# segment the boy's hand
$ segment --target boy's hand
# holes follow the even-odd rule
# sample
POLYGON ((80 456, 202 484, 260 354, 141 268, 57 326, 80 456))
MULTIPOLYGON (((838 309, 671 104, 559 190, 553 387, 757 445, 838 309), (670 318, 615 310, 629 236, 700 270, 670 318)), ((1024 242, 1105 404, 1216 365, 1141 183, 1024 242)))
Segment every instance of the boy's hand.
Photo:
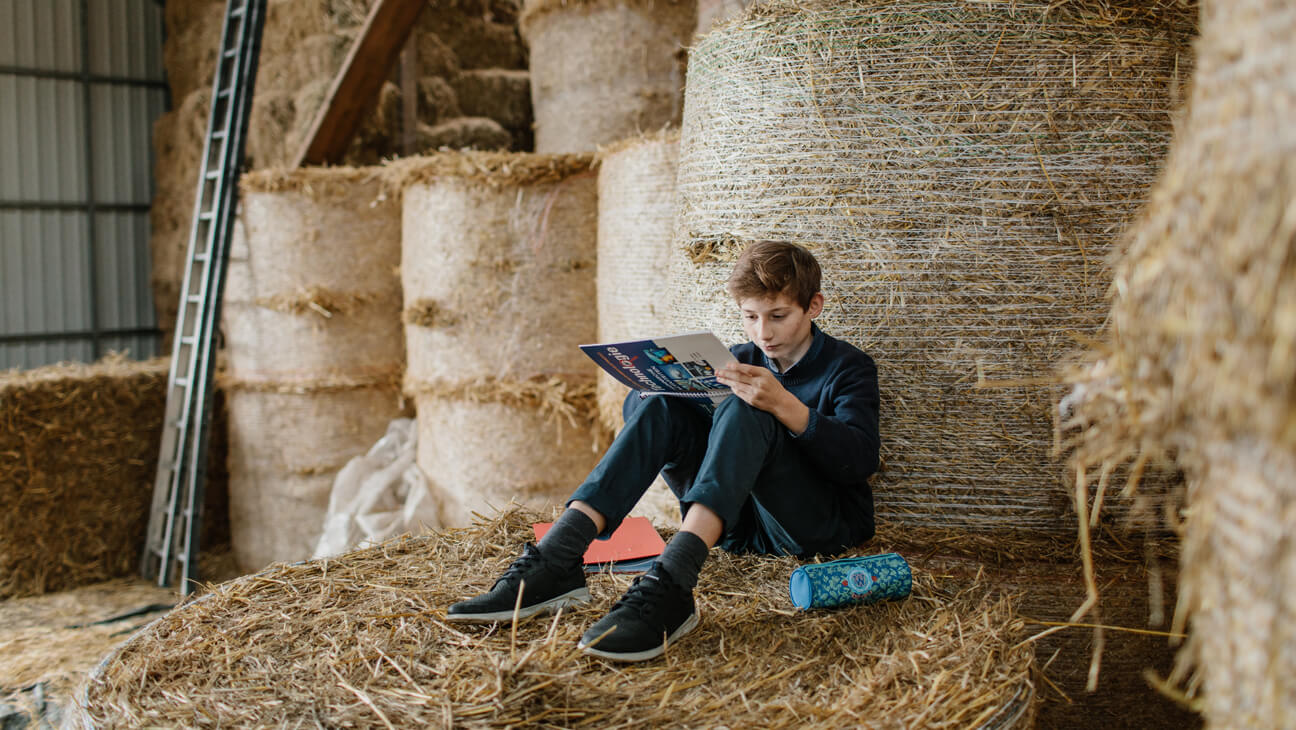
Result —
POLYGON ((742 400, 752 406, 770 413, 794 434, 799 435, 805 430, 809 420, 809 409, 785 388, 768 368, 738 363, 730 363, 717 372, 717 380, 730 388, 742 400))

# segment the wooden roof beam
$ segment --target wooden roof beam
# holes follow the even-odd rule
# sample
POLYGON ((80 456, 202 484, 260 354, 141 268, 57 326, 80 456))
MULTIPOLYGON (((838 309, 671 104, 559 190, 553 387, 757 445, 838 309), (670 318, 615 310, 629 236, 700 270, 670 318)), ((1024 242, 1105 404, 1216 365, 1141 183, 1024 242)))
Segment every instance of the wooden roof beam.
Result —
POLYGON ((340 162, 366 113, 373 108, 379 93, 427 0, 376 0, 369 13, 360 34, 347 56, 311 126, 306 142, 295 157, 293 166, 330 164, 340 162))

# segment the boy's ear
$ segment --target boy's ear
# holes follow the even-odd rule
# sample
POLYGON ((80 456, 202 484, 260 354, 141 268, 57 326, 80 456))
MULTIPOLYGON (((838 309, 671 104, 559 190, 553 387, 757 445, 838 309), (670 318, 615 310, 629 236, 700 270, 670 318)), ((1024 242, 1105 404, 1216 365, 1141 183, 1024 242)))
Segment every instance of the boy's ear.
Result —
POLYGON ((824 297, 822 292, 816 292, 812 297, 807 312, 808 316, 813 319, 821 313, 824 305, 824 297))

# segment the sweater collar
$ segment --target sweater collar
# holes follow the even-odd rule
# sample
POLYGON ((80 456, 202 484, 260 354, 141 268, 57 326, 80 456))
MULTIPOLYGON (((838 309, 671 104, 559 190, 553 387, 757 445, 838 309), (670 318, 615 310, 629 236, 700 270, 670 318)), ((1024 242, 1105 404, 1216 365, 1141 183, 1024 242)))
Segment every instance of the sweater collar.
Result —
POLYGON ((812 341, 810 347, 802 357, 785 371, 779 371, 773 361, 762 351, 757 348, 760 353, 766 367, 779 376, 786 377, 800 375, 808 369, 810 363, 816 359, 823 348, 826 335, 812 321, 812 341))

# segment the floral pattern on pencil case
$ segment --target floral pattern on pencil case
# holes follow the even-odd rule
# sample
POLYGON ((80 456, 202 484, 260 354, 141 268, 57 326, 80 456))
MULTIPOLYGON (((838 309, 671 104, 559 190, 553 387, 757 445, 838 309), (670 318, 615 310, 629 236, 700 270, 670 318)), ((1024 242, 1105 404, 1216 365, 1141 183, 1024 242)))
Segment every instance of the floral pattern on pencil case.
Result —
POLYGON ((842 559, 825 563, 801 566, 798 570, 804 571, 809 579, 813 595, 812 602, 813 607, 830 607, 846 605, 852 603, 873 603, 885 600, 895 600, 907 597, 911 590, 912 577, 909 564, 897 553, 886 553, 873 556, 842 559))

